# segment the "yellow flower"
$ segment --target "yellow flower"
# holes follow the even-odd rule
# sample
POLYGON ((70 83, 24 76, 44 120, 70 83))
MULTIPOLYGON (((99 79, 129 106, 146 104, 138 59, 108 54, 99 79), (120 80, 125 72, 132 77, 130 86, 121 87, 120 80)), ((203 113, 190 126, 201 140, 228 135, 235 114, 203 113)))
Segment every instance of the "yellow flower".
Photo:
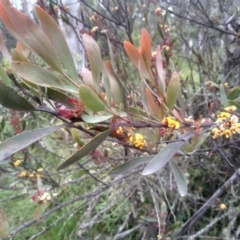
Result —
POLYGON ((214 128, 211 130, 213 134, 213 139, 215 139, 219 137, 221 132, 222 131, 217 128, 214 128))
POLYGON ((232 115, 230 119, 231 124, 236 124, 238 121, 238 117, 236 115, 232 115))
POLYGON ((155 14, 158 16, 161 14, 162 10, 160 7, 159 7, 155 9, 155 14))
POLYGON ((155 57, 156 55, 156 51, 152 52, 152 57, 155 57))
POLYGON ((232 115, 228 112, 220 112, 217 116, 218 119, 223 119, 223 120, 228 118, 232 115))
POLYGON ((229 138, 232 134, 232 131, 230 129, 226 129, 222 131, 220 135, 225 136, 225 138, 229 138))
POLYGON ((240 133, 240 123, 236 123, 235 125, 231 126, 230 130, 231 130, 233 134, 238 133, 240 133))
POLYGON ((43 172, 43 168, 39 168, 38 170, 37 168, 37 172, 43 172))
POLYGON ((128 134, 128 138, 129 142, 130 142, 136 147, 141 149, 146 146, 146 141, 143 135, 142 134, 136 133, 134 136, 134 137, 130 134, 128 134))
POLYGON ((19 176, 17 177, 24 178, 28 176, 28 173, 25 171, 21 172, 17 175, 19 176))
POLYGON ((226 205, 222 203, 222 204, 219 205, 219 208, 222 210, 224 210, 228 207, 226 205))
POLYGON ((13 162, 13 164, 16 168, 17 167, 21 165, 21 161, 19 160, 17 160, 13 162))
POLYGON ((96 26, 92 28, 91 31, 91 32, 95 32, 99 29, 98 26, 96 26))
POLYGON ((237 109, 236 106, 230 106, 223 109, 227 111, 229 112, 232 112, 236 110, 237 109))
POLYGON ((172 118, 173 117, 167 117, 162 120, 162 124, 166 125, 170 128, 174 130, 175 129, 179 129, 180 127, 180 123, 172 118))
POLYGON ((46 203, 51 201, 51 194, 50 196, 49 192, 45 192, 40 196, 39 201, 43 203, 46 203))
POLYGON ((117 128, 116 132, 119 136, 120 135, 123 133, 123 129, 121 125, 119 128, 118 126, 118 130, 117 128))
POLYGON ((31 178, 35 178, 36 177, 35 173, 30 173, 29 176, 31 178))
POLYGON ((89 18, 90 21, 95 21, 95 16, 94 15, 90 17, 89 18))

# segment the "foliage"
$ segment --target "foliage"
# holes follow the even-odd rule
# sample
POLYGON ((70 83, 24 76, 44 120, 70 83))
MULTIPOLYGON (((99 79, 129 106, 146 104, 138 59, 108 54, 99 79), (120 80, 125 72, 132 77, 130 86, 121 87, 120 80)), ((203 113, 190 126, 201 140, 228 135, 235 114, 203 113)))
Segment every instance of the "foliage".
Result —
MULTIPOLYGON (((0 67, 0 103, 3 107, 0 128, 1 140, 0 149, 1 173, 1 190, 5 196, 0 213, 0 237, 30 238, 86 239, 121 239, 180 238, 188 234, 194 238, 207 232, 211 236, 231 236, 231 230, 227 233, 216 228, 219 221, 222 227, 238 224, 237 214, 231 222, 233 210, 237 212, 238 198, 230 198, 239 192, 226 193, 218 205, 217 201, 238 177, 237 163, 232 161, 239 151, 236 145, 240 131, 239 122, 239 87, 225 83, 226 77, 220 80, 217 53, 208 54, 192 38, 198 33, 195 28, 188 34, 189 40, 180 32, 171 32, 177 25, 175 9, 159 8, 151 1, 142 5, 138 1, 111 7, 114 13, 108 18, 109 5, 93 3, 94 9, 88 2, 82 1, 88 19, 83 22, 89 28, 80 30, 82 43, 88 59, 88 65, 80 71, 80 78, 69 47, 58 25, 58 9, 62 20, 71 25, 66 7, 50 1, 47 7, 42 0, 34 8, 39 26, 25 14, 10 5, 9 0, 2 0, 0 4, 0 18, 17 43, 10 55, 1 39, 0 48, 6 59, 0 67), (185 60, 180 54, 180 42, 188 42, 185 60), (139 19, 138 29, 134 30, 134 18, 139 19), (116 24, 126 30, 116 32, 116 24), (196 224, 206 214, 208 219, 196 224), (7 216, 13 216, 15 207, 18 212, 14 218, 7 216), (26 207, 26 214, 21 215, 26 207)), ((209 24, 219 30, 218 25, 210 18, 209 24)), ((198 8, 205 8, 200 2, 198 8)), ((240 231, 236 230, 234 234, 238 236, 240 231)))

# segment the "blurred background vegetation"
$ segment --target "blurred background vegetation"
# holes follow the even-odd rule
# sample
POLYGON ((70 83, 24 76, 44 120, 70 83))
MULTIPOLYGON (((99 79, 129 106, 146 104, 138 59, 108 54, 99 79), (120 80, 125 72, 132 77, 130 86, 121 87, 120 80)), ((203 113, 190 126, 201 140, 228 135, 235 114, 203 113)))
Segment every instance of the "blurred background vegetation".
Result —
MULTIPOLYGON (((188 228, 179 235, 180 239, 240 239, 239 179, 228 184, 228 188, 221 192, 204 214, 198 211, 227 181, 239 167, 239 137, 237 136, 229 140, 219 140, 217 145, 221 147, 222 155, 210 137, 194 152, 189 148, 189 154, 183 154, 178 163, 188 182, 188 195, 181 198, 176 189, 176 185, 168 166, 156 174, 144 177, 137 171, 124 176, 125 181, 121 181, 121 177, 110 179, 107 173, 112 167, 124 162, 124 148, 107 142, 98 149, 103 155, 90 156, 66 170, 59 172, 55 169, 60 163, 76 150, 76 141, 72 140, 76 133, 64 129, 35 143, 0 164, 0 221, 4 222, 0 228, 1 235, 12 233, 13 239, 95 239, 156 239, 160 231, 159 239, 175 239, 176 233, 180 233, 183 225, 188 228), (38 187, 37 178, 19 177, 20 172, 37 173, 40 168, 43 175, 41 184, 51 192, 52 202, 40 205, 31 200, 38 187), (185 224, 196 212, 199 219, 190 226, 185 224), (21 161, 20 166, 15 166, 16 159, 21 161), (226 159, 230 161, 231 167, 226 159)), ((118 76, 124 86, 129 101, 140 101, 139 77, 136 70, 126 56, 123 46, 124 39, 139 47, 141 29, 146 27, 152 39, 153 51, 159 44, 163 48, 166 71, 171 68, 181 72, 181 91, 182 101, 180 107, 184 109, 187 116, 192 116, 194 120, 210 117, 221 108, 221 84, 225 84, 226 92, 232 93, 231 99, 239 110, 240 48, 240 8, 237 0, 190 0, 186 1, 176 0, 157 1, 153 0, 93 0, 65 1, 39 0, 35 2, 48 12, 58 23, 64 32, 75 60, 80 78, 82 67, 87 66, 87 62, 82 44, 81 33, 88 33, 98 42, 104 59, 109 59, 108 41, 105 30, 112 45, 118 76)), ((38 128, 60 121, 45 113, 24 113, 10 110, 0 107, 0 140, 4 141, 20 131, 38 128)), ((1 29, 9 51, 15 47, 16 43, 0 22, 1 29)), ((32 2, 21 1, 21 10, 34 18, 31 8, 32 2)), ((130 156, 140 156, 141 152, 131 150, 130 156)), ((143 133, 150 139, 153 132, 147 130, 143 133)), ((90 137, 86 134, 83 139, 87 141, 90 137)), ((4 58, 1 65, 7 64, 4 58)))

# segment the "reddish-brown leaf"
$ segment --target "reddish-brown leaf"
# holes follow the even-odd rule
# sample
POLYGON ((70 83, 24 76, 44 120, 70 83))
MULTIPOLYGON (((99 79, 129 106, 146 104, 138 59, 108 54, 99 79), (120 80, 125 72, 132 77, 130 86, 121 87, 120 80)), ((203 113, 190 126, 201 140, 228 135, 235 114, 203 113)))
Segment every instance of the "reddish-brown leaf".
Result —
POLYGON ((161 117, 161 111, 159 106, 157 102, 158 101, 155 101, 153 96, 151 92, 147 87, 146 90, 147 104, 149 113, 157 119, 159 120, 163 119, 161 117))
POLYGON ((77 72, 75 66, 71 53, 64 36, 62 32, 53 18, 45 11, 40 7, 36 5, 35 7, 35 11, 41 23, 44 32, 48 37, 53 46, 54 49, 61 60, 61 62, 69 77, 75 82, 79 81, 78 80, 77 72))
POLYGON ((11 34, 14 37, 19 41, 26 47, 32 51, 36 53, 44 60, 54 69, 57 71, 62 72, 62 68, 59 57, 57 55, 51 43, 47 37, 35 23, 29 18, 24 14, 15 8, 11 6, 8 0, 0 0, 0 17, 7 29, 11 34))
POLYGON ((129 42, 128 41, 124 41, 124 47, 127 54, 134 66, 138 69, 140 76, 151 81, 152 81, 152 78, 147 68, 142 56, 136 47, 129 42))
POLYGON ((149 70, 151 65, 152 50, 151 43, 151 39, 149 34, 145 28, 143 28, 141 33, 140 50, 140 54, 141 54, 146 65, 149 70))

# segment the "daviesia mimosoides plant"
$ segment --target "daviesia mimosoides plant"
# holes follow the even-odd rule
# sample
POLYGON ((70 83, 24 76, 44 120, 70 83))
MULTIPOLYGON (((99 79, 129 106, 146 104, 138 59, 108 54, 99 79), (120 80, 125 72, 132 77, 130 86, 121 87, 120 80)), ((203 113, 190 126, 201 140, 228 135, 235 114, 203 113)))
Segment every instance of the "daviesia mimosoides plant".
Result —
MULTIPOLYGON (((137 91, 140 96, 140 102, 128 101, 123 80, 119 78, 115 66, 113 52, 111 48, 111 39, 108 40, 110 59, 103 62, 100 49, 93 37, 87 34, 82 35, 83 44, 88 58, 89 68, 82 68, 80 80, 70 51, 62 32, 53 18, 39 6, 35 5, 35 13, 40 23, 40 27, 24 14, 12 6, 8 0, 1 0, 0 5, 0 18, 8 30, 16 39, 18 43, 11 54, 6 50, 2 38, 0 43, 3 55, 10 62, 6 67, 0 66, 0 103, 4 107, 20 111, 48 112, 65 124, 20 133, 12 138, 7 140, 0 145, 0 160, 5 159, 42 138, 63 127, 79 130, 72 135, 73 139, 78 145, 78 150, 59 166, 58 170, 65 168, 80 160, 87 155, 93 155, 98 147, 106 140, 115 141, 118 145, 141 152, 142 156, 121 164, 111 171, 109 175, 123 174, 144 163, 148 163, 143 171, 143 175, 155 173, 169 162, 175 177, 180 194, 184 196, 187 192, 187 184, 180 170, 172 158, 178 158, 180 149, 183 153, 187 148, 192 151, 202 143, 201 137, 215 125, 219 124, 211 130, 215 139, 221 136, 229 137, 239 131, 238 117, 232 114, 231 110, 227 109, 224 116, 220 113, 215 124, 206 119, 192 120, 179 105, 180 91, 180 74, 171 68, 162 57, 162 51, 170 51, 172 44, 157 47, 157 49, 152 49, 151 38, 147 30, 142 28, 139 49, 126 40, 123 45, 127 55, 139 74, 138 83, 139 88, 132 92, 133 96, 137 91), (86 134, 92 138, 86 143, 83 138, 86 134), (3 150, 7 146, 13 146, 10 151, 3 150), (38 65, 36 59, 41 59, 42 66, 38 65)), ((169 43, 169 30, 166 37, 169 43)), ((101 156, 100 160, 105 155, 97 151, 101 156)))

